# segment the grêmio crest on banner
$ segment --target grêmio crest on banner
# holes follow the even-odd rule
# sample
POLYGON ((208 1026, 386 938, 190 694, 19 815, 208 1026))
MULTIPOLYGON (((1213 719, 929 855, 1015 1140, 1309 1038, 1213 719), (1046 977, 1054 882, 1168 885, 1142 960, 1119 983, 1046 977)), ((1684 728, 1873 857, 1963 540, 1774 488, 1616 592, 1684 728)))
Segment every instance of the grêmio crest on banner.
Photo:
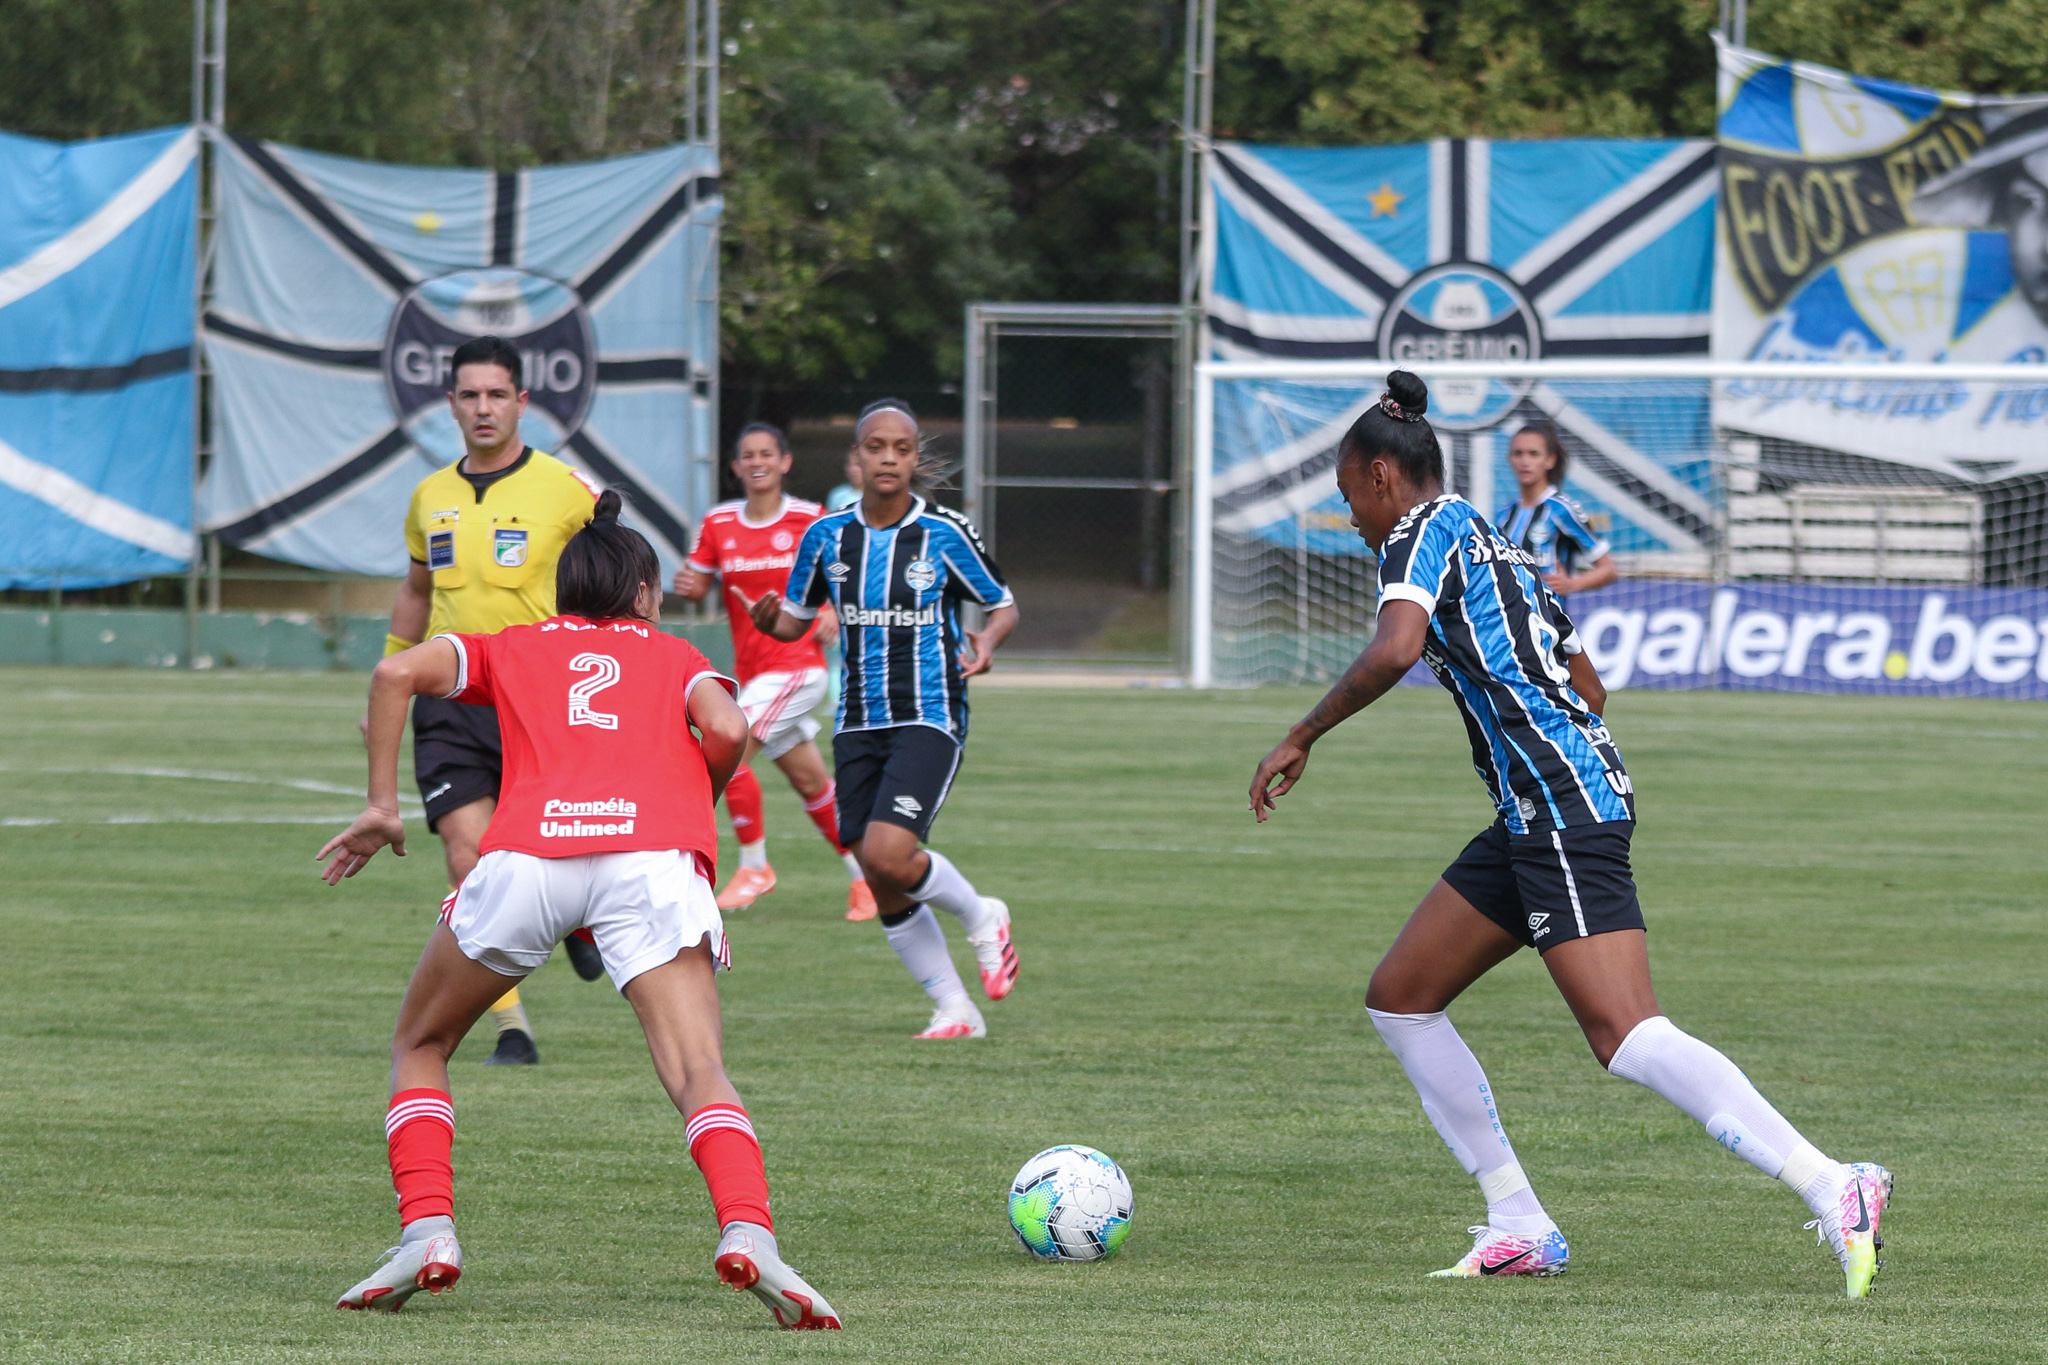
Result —
MULTIPOLYGON (((1980 97, 1877 80, 1721 45, 1719 80, 1720 211, 1716 239, 1713 352, 1720 359, 1829 362, 2028 363, 2048 362, 2048 96, 1980 97)), ((1953 478, 1979 482, 2048 468, 2048 372, 2040 384, 2000 385, 1888 381, 1879 375, 1844 380, 1734 381, 1717 387, 1714 420, 1724 428, 1928 469, 1953 478)))

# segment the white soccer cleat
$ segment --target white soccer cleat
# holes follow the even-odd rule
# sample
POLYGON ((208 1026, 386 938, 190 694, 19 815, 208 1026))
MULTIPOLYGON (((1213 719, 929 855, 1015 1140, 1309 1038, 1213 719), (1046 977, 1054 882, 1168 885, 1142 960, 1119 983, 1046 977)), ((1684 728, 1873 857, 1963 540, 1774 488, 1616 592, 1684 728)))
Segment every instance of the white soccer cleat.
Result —
POLYGON ((1519 1236, 1484 1225, 1476 1225, 1467 1229, 1476 1238, 1471 1249, 1456 1265, 1428 1274, 1432 1278, 1474 1278, 1500 1276, 1550 1277, 1563 1273, 1568 1266, 1569 1250, 1561 1232, 1554 1227, 1540 1238, 1519 1236))
POLYGON ((757 1224, 736 1221, 726 1226, 713 1262, 719 1279, 736 1290, 749 1290, 767 1305, 780 1325, 790 1330, 841 1330, 841 1321, 829 1303, 801 1278, 798 1272, 780 1259, 773 1233, 757 1224))
POLYGON ((1807 1230, 1816 1230, 1821 1244, 1832 1247, 1844 1272, 1846 1296, 1855 1300, 1866 1296, 1882 1263, 1876 1254, 1884 1245, 1880 1231, 1881 1219, 1892 1197, 1893 1174, 1875 1163, 1859 1162, 1846 1166, 1847 1177, 1823 1207, 1822 1216, 1805 1224, 1807 1230))
POLYGON ((425 1237, 389 1249, 379 1269, 346 1292, 336 1304, 337 1309, 398 1312, 409 1298, 422 1289, 437 1295, 452 1289, 462 1274, 462 1253, 453 1231, 425 1237))
POLYGON ((966 937, 977 957, 985 993, 992 1002, 1002 1000, 1014 989, 1019 973, 1018 957, 1011 939, 1010 928, 1011 918, 1006 902, 993 897, 981 897, 984 907, 993 913, 993 924, 980 936, 970 934, 966 937))
POLYGON ((941 1007, 935 1009, 927 1029, 913 1036, 919 1039, 985 1038, 987 1034, 985 1022, 979 1012, 969 1003, 963 1002, 964 1010, 941 1007))

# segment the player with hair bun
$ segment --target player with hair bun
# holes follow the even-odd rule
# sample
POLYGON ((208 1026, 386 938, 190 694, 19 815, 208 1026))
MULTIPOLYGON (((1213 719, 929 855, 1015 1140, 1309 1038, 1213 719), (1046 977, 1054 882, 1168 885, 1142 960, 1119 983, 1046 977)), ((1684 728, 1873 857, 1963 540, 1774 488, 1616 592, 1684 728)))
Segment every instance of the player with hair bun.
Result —
POLYGON ((490 634, 442 634, 385 658, 372 675, 369 711, 369 795, 366 811, 319 851, 330 886, 359 873, 382 846, 403 857, 406 830, 397 808, 397 760, 408 704, 417 695, 495 707, 503 725, 504 781, 475 865, 434 931, 413 975, 395 1028, 386 1136, 402 1231, 383 1266, 342 1295, 337 1308, 395 1311, 422 1288, 438 1295, 460 1279, 464 1262, 453 1219, 451 1057, 472 1025, 508 986, 540 967, 564 934, 583 926, 593 931, 606 971, 640 1018, 660 1081, 684 1116, 690 1154, 704 1175, 722 1232, 713 1265, 723 1283, 756 1293, 785 1328, 840 1328, 832 1307, 778 1256, 760 1144, 723 1067, 716 973, 730 958, 712 887, 717 841, 712 805, 737 766, 749 730, 724 678, 690 644, 658 630, 662 575, 651 544, 619 521, 620 497, 604 491, 589 523, 564 546, 555 570, 557 615, 490 634))
POLYGON ((767 856, 763 793, 750 765, 758 753, 781 767, 811 820, 846 866, 850 881, 846 918, 859 922, 876 916, 876 903, 857 859, 838 841, 834 783, 813 740, 819 727, 811 714, 828 692, 824 650, 837 638, 837 619, 829 609, 822 610, 809 632, 793 641, 782 642, 756 629, 749 613, 755 599, 786 584, 800 538, 823 511, 820 505, 786 495, 782 484, 794 461, 784 433, 774 425, 755 421, 740 432, 731 466, 746 496, 712 507, 702 519, 690 558, 675 580, 674 591, 689 600, 703 600, 716 578, 724 598, 740 686, 739 704, 750 722, 747 752, 724 797, 739 845, 739 865, 718 898, 721 910, 741 910, 776 887, 776 876, 767 856))
POLYGON ((1524 947, 1535 947, 1604 1068, 1657 1092, 1703 1125, 1714 1140, 1795 1191, 1816 1216, 1808 1225, 1837 1254, 1849 1298, 1865 1296, 1878 1267, 1880 1220, 1892 1193, 1892 1175, 1877 1164, 1834 1162, 1798 1132, 1721 1052, 1678 1029, 1659 1009, 1651 984, 1643 920, 1629 860, 1635 813, 1632 781, 1601 715, 1606 693, 1559 601, 1539 577, 1537 563, 1461 497, 1445 491, 1442 452, 1426 420, 1428 391, 1413 373, 1394 371, 1383 396, 1354 423, 1341 442, 1336 481, 1362 537, 1380 556, 1380 611, 1375 638, 1324 698, 1258 766, 1250 790, 1250 809, 1262 823, 1302 777, 1314 741, 1391 689, 1421 659, 1452 694, 1499 815, 1426 894, 1371 977, 1365 1002, 1374 1025, 1413 1083, 1431 1123, 1484 1193, 1488 1212, 1468 1254, 1438 1276, 1556 1275, 1569 1261, 1566 1240, 1536 1197, 1509 1141, 1485 1074, 1444 1011, 1470 984, 1524 947))
POLYGON ((768 592, 752 606, 755 626, 780 640, 797 640, 828 603, 840 616, 845 660, 834 744, 840 841, 855 852, 873 889, 889 944, 934 1003, 924 1039, 985 1037, 986 1024, 963 986, 932 907, 959 919, 979 963, 985 993, 993 1002, 1009 995, 1019 975, 1007 904, 978 892, 944 854, 920 847, 949 791, 961 760, 968 724, 967 679, 990 668, 993 652, 1014 628, 1018 615, 1012 594, 967 518, 920 495, 929 485, 916 416, 900 399, 872 402, 857 419, 854 448, 863 483, 860 502, 816 520, 803 536, 785 593, 768 592), (990 613, 981 632, 963 632, 956 607, 966 597, 990 613))

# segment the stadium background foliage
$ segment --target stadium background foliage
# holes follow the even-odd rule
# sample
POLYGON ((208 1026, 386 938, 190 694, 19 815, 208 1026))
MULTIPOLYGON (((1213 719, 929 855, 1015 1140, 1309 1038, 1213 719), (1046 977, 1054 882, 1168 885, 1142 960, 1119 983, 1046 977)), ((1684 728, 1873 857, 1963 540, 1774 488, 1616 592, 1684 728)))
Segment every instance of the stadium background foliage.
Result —
MULTIPOLYGON (((725 6, 725 417, 790 418, 809 404, 843 405, 847 389, 920 388, 941 408, 958 367, 960 304, 971 297, 1164 301, 1173 298, 1181 6, 1176 0, 1101 0, 1085 5, 1015 7, 986 0, 733 0, 725 6)), ((681 125, 681 8, 637 0, 461 0, 425 7, 394 0, 235 0, 227 120, 235 133, 379 160, 510 169, 631 152, 673 141, 681 125)), ((1326 144, 1410 141, 1437 136, 1709 136, 1714 128, 1710 0, 1582 0, 1562 8, 1521 0, 1409 0, 1365 6, 1346 0, 1221 0, 1217 131, 1240 140, 1326 144)), ((16 0, 0 52, 0 128, 66 140, 182 123, 189 113, 189 11, 137 0, 16 0)), ((1925 85, 1986 91, 2048 90, 2048 54, 2030 1, 1818 0, 1756 9, 1748 42, 1773 53, 1925 85)))

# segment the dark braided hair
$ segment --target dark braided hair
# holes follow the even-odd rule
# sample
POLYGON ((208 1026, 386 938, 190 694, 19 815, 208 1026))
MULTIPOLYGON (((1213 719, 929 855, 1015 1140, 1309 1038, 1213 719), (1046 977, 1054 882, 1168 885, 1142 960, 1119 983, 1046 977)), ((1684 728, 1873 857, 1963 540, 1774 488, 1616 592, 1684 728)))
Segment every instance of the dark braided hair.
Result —
POLYGON ((641 584, 660 585, 659 561, 651 544, 639 532, 620 523, 623 501, 616 491, 607 489, 598 496, 591 520, 568 541, 557 563, 557 613, 595 620, 639 618, 634 608, 641 584))
POLYGON ((1419 487, 1443 482, 1445 474, 1444 458, 1434 430, 1424 417, 1428 407, 1428 391, 1422 380, 1411 372, 1396 370, 1387 375, 1386 390, 1349 428, 1339 445, 1339 460, 1389 458, 1409 482, 1419 487))

